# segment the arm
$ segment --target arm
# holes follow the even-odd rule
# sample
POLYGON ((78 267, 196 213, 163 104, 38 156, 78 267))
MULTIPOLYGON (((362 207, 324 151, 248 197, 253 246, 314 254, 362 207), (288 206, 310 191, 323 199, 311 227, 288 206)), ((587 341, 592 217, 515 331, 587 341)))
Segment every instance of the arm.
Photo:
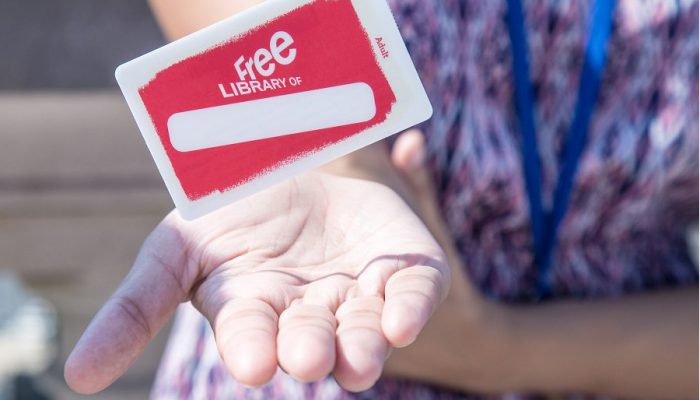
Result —
POLYGON ((579 392, 640 398, 696 398, 698 391, 698 287, 630 295, 612 299, 590 300, 562 300, 540 305, 504 306, 488 302, 479 295, 464 275, 460 258, 442 221, 425 171, 406 171, 412 175, 403 181, 392 164, 385 145, 380 143, 357 152, 324 167, 326 172, 378 181, 392 187, 416 210, 446 251, 453 278, 449 296, 440 307, 416 342, 408 348, 395 350, 386 367, 385 372, 469 391, 478 390, 488 392, 527 391, 550 393, 579 392))
POLYGON ((511 333, 512 360, 520 365, 522 374, 520 389, 545 389, 551 392, 572 390, 632 397, 661 398, 698 398, 698 292, 695 288, 672 290, 626 296, 618 299, 565 301, 537 306, 510 309, 508 327, 511 333))
POLYGON ((202 0, 198 1, 184 0, 149 0, 150 5, 159 24, 167 39, 174 40, 219 21, 230 16, 262 2, 264 0, 202 0))
MULTIPOLYGON (((357 152, 324 167, 325 172, 382 182, 402 195, 415 209, 420 208, 422 217, 432 228, 433 233, 447 250, 454 279, 450 295, 415 344, 408 348, 395 351, 387 366, 387 372, 463 389, 488 391, 527 390, 550 392, 575 391, 652 397, 673 395, 693 397, 697 395, 697 289, 640 295, 611 300, 558 302, 544 305, 507 308, 482 301, 464 278, 448 233, 440 227, 439 214, 429 200, 412 194, 393 169, 385 145, 380 143, 357 152)), ((149 0, 161 26, 169 39, 174 39, 260 2, 260 0, 210 0, 206 5, 180 0, 149 0)))
POLYGON ((461 260, 440 215, 430 178, 424 167, 408 168, 402 154, 407 152, 403 135, 397 141, 392 157, 420 203, 419 214, 446 251, 453 276, 449 297, 440 307, 416 342, 408 348, 395 350, 385 369, 387 373, 410 377, 460 389, 489 392, 526 391, 550 393, 581 392, 643 398, 698 398, 698 287, 635 294, 613 299, 589 300, 561 300, 539 305, 507 306, 485 301, 469 283, 462 271, 461 260))
POLYGON ((590 300, 563 300, 541 305, 505 306, 485 301, 470 284, 463 272, 460 258, 442 221, 427 171, 408 167, 404 156, 397 154, 405 141, 403 137, 398 139, 393 162, 403 173, 403 181, 396 174, 386 148, 378 144, 326 166, 328 172, 381 181, 399 192, 419 214, 446 251, 453 278, 449 296, 438 309, 416 342, 406 349, 396 349, 386 365, 385 372, 463 390, 491 392, 528 391, 549 393, 578 392, 648 398, 697 398, 698 310, 698 287, 632 295, 614 299, 590 300))
POLYGON ((409 348, 396 350, 385 368, 386 372, 459 389, 487 392, 527 391, 542 393, 580 392, 638 398, 697 398, 698 352, 697 287, 613 299, 589 301, 561 301, 543 305, 506 308, 491 304, 477 312, 464 312, 469 306, 460 307, 448 297, 416 342, 409 348))
POLYGON ((260 386, 272 379, 279 367, 299 381, 316 381, 332 374, 340 386, 351 391, 364 391, 378 380, 391 347, 403 347, 414 341, 449 289, 449 272, 443 252, 419 218, 392 189, 363 179, 352 179, 309 171, 192 221, 183 220, 176 211, 169 214, 146 239, 128 276, 98 312, 67 359, 63 373, 69 386, 80 393, 93 393, 102 390, 125 372, 182 302, 190 301, 209 321, 222 362, 230 374, 243 385, 260 386))

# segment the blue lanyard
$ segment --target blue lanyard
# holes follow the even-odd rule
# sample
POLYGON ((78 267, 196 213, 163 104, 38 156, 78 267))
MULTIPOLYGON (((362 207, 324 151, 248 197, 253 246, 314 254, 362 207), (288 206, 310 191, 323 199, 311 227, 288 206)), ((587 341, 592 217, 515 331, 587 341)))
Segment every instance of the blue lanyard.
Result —
POLYGON ((616 0, 596 0, 593 8, 590 34, 585 52, 584 63, 581 73, 574 117, 565 141, 563 151, 563 159, 554 193, 552 209, 545 213, 541 197, 541 178, 530 76, 526 31, 521 0, 508 0, 508 13, 507 18, 510 36, 515 80, 515 98, 519 128, 522 139, 522 157, 524 177, 529 203, 534 255, 534 265, 538 273, 535 285, 535 296, 539 298, 548 297, 551 293, 550 287, 553 251, 556 244, 558 229, 568 209, 573 185, 580 157, 585 146, 591 117, 598 95, 602 73, 605 64, 606 50, 616 0))

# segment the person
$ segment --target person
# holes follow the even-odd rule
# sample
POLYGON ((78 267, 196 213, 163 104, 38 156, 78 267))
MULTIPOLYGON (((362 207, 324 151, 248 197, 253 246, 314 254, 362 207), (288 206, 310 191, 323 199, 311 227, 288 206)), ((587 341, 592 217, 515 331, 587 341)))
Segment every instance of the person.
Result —
MULTIPOLYGON (((379 143, 231 205, 195 222, 185 222, 174 211, 150 234, 123 284, 94 319, 65 364, 66 381, 76 392, 92 393, 103 389, 123 373, 180 304, 180 308, 152 395, 154 399, 285 398, 441 398, 470 398, 480 393, 517 398, 538 394, 580 394, 645 398, 698 397, 698 274, 684 238, 698 215, 698 1, 561 1, 390 0, 397 21, 435 109, 433 119, 389 143, 379 143)), ((175 39, 257 2, 151 0, 155 13, 168 37, 175 39)))

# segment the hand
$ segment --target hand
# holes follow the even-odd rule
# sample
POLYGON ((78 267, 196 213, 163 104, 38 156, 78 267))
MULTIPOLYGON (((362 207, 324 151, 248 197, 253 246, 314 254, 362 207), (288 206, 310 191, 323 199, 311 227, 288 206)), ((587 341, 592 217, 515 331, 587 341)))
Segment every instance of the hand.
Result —
POLYGON ((270 380, 278 366, 300 381, 319 380, 332 372, 342 387, 355 391, 369 388, 379 377, 390 346, 403 347, 413 342, 437 306, 446 296, 449 286, 449 271, 442 251, 423 224, 395 192, 377 183, 311 172, 257 194, 193 222, 184 221, 173 211, 146 240, 129 275, 92 321, 65 364, 65 379, 78 392, 91 393, 104 389, 123 373, 166 322, 179 303, 190 300, 207 318, 213 328, 220 355, 231 374, 243 385, 258 386, 270 380))

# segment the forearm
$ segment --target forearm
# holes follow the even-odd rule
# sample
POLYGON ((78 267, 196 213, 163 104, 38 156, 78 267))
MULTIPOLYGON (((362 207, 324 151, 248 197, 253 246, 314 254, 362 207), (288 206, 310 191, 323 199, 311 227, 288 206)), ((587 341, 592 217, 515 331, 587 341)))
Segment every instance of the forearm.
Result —
POLYGON ((200 0, 196 1, 186 0, 149 0, 149 3, 160 26, 165 36, 170 40, 174 40, 219 21, 262 2, 264 0, 200 0))
POLYGON ((394 352, 386 367, 387 373, 471 392, 501 393, 514 391, 553 394, 577 392, 637 398, 697 398, 698 354, 697 288, 630 296, 606 300, 557 301, 550 304, 521 306, 501 306, 494 304, 474 308, 463 302, 461 307, 448 298, 413 346, 394 352))
POLYGON ((519 389, 551 392, 578 391, 611 395, 653 398, 697 398, 698 380, 698 288, 692 288, 625 296, 618 299, 601 300, 560 301, 542 305, 518 307, 510 310, 508 320, 513 356, 511 361, 516 363, 519 371, 517 375, 519 389))
MULTIPOLYGON (((478 369, 464 361, 475 355, 465 343, 473 339, 474 317, 450 318, 461 309, 455 306, 446 317, 448 324, 422 336, 428 345, 445 350, 439 353, 433 350, 404 364, 399 372, 414 377, 469 390, 475 387, 490 391, 519 389, 546 392, 578 391, 641 397, 697 397, 697 367, 697 317, 697 289, 625 297, 614 300, 588 301, 561 301, 543 305, 509 308, 504 311, 506 331, 495 335, 481 346, 482 361, 478 369), (445 329, 465 335, 449 335, 458 341, 453 347, 445 347, 449 341, 444 338, 445 329), (484 385, 464 377, 469 374, 476 375, 484 385)), ((260 0, 210 0, 206 3, 181 0, 149 0, 167 37, 174 39, 215 22, 260 2, 260 0)), ((379 143, 356 152, 320 168, 324 172, 376 181, 391 187, 410 202, 403 183, 391 164, 385 144, 379 143)))

